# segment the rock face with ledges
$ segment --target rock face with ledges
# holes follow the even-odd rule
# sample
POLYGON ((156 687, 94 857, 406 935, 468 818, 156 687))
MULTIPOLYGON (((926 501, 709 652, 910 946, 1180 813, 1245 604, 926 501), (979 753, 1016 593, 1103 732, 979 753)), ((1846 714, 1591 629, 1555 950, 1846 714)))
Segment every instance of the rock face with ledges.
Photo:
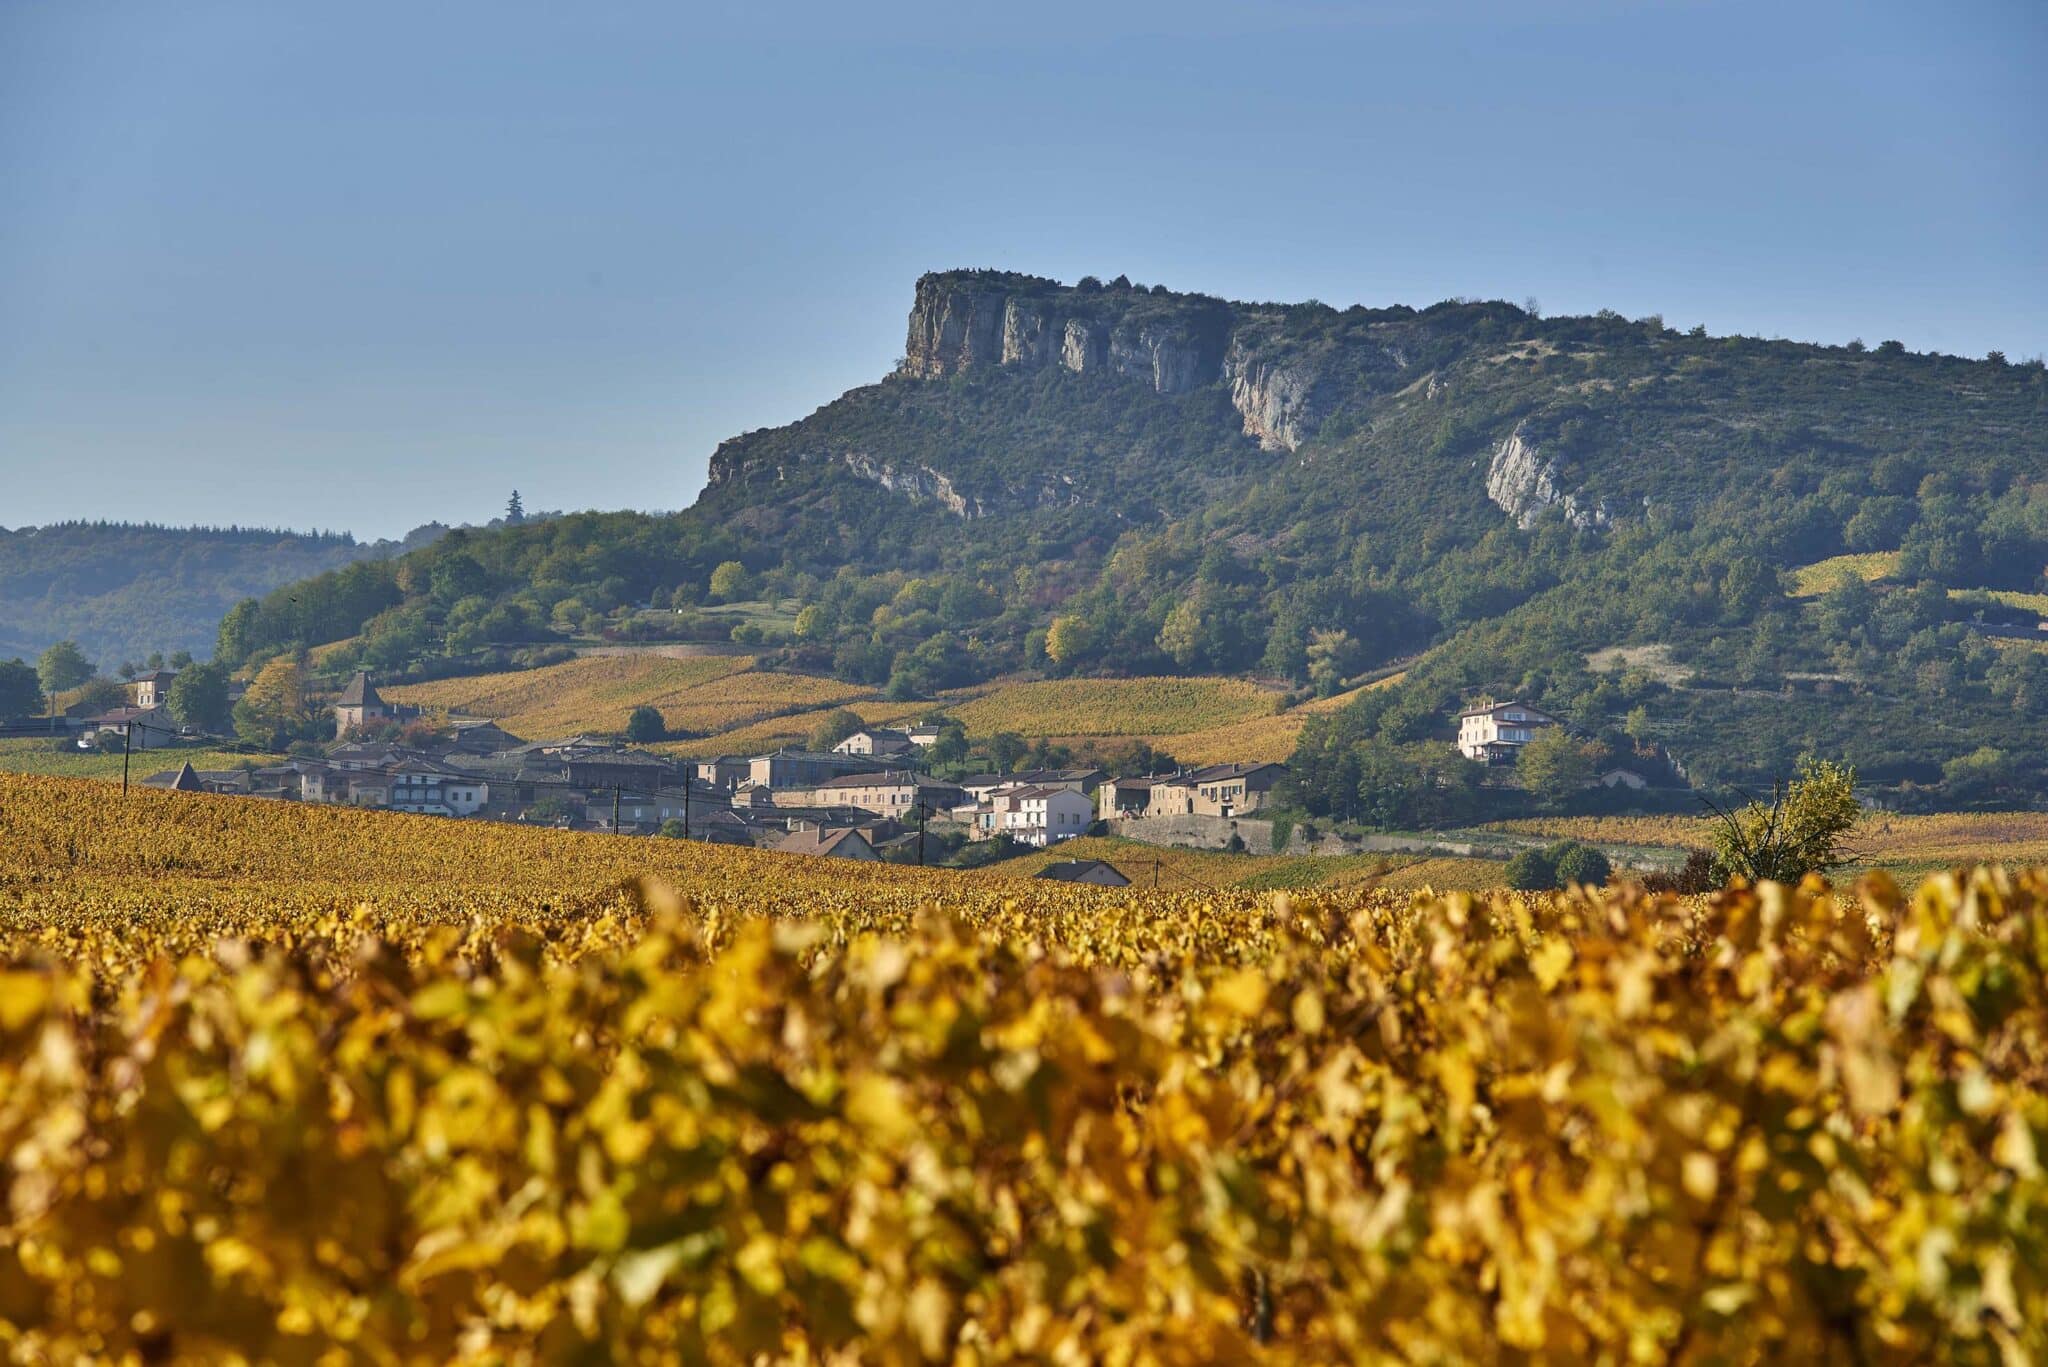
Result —
POLYGON ((1575 494, 1558 487, 1558 461, 1545 458, 1536 443, 1528 437, 1524 426, 1520 425, 1495 447, 1489 464, 1486 485, 1489 498, 1524 529, 1530 528, 1547 508, 1557 508, 1571 525, 1582 528, 1605 528, 1612 518, 1605 502, 1588 506, 1575 494))

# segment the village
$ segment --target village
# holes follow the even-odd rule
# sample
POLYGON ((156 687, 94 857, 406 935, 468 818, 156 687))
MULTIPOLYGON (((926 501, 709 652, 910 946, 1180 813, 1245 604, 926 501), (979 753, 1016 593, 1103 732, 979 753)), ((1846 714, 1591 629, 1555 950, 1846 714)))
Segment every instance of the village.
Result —
MULTIPOLYGON (((927 759, 944 734, 938 724, 859 728, 826 750, 780 748, 764 753, 688 758, 654 752, 602 734, 533 739, 513 734, 491 719, 455 715, 423 717, 419 709, 383 698, 368 673, 357 672, 330 702, 336 738, 318 753, 229 769, 161 768, 138 780, 144 787, 340 805, 455 818, 520 822, 588 832, 683 838, 850 860, 953 863, 967 846, 1042 849, 1085 835, 1113 835, 1159 845, 1244 849, 1247 837, 1270 838, 1267 815, 1288 769, 1276 762, 1248 761, 1127 775, 1080 767, 939 775, 927 759)), ((156 669, 130 680, 127 705, 78 720, 82 745, 146 755, 195 740, 164 707, 174 670, 156 669)), ((1519 749, 1558 719, 1523 703, 1486 701, 1458 717, 1457 753, 1487 768, 1512 764, 1519 749)), ((1113 870, 1055 867, 1054 876, 1121 879, 1113 870)), ((1609 787, 1634 778, 1618 770, 1600 777, 1609 787)))

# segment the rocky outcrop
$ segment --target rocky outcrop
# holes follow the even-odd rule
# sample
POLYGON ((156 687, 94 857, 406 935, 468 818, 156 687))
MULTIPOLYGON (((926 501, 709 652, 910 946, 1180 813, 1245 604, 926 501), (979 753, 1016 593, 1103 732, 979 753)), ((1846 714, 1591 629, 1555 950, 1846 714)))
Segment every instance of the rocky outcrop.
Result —
POLYGON ((1558 461, 1545 458, 1533 440, 1529 439, 1520 425, 1496 446, 1489 465, 1486 481, 1488 497, 1524 529, 1530 528, 1547 508, 1558 508, 1573 527, 1604 528, 1610 523, 1610 513, 1605 503, 1587 506, 1573 493, 1561 489, 1557 483, 1558 461))
POLYGON ((1040 367, 1051 364, 1059 356, 1064 331, 1055 324, 1048 309, 1041 301, 1012 297, 1005 304, 1001 352, 1001 363, 1040 367))
POLYGON ((1106 364, 1108 348, 1108 334, 1106 329, 1089 319, 1073 318, 1065 323, 1062 334, 1063 338, 1061 360, 1065 368, 1076 373, 1091 372, 1106 364))
POLYGON ((1300 363, 1291 364, 1268 359, 1241 337, 1234 337, 1223 361, 1222 377, 1230 387, 1232 402, 1242 416, 1244 431, 1267 450, 1296 451, 1325 416, 1317 391, 1320 377, 1300 363))
POLYGON ((923 464, 900 467, 886 460, 880 460, 862 453, 845 452, 839 457, 849 471, 888 490, 916 500, 930 500, 939 503, 956 516, 970 520, 985 516, 990 511, 981 498, 962 494, 947 476, 923 464))
POLYGON ((1111 333, 1107 359, 1112 370, 1150 384, 1161 394, 1182 394, 1219 379, 1227 327, 1226 319, 1195 317, 1190 319, 1122 324, 1111 333))
POLYGON ((939 378, 984 366, 1012 365, 1036 368, 1060 365, 1075 373, 1092 373, 1104 367, 1150 384, 1161 393, 1179 394, 1218 380, 1231 322, 1227 305, 1199 296, 1158 294, 1125 286, 1114 291, 1067 289, 1050 280, 988 272, 957 272, 921 277, 909 319, 903 373, 918 378, 939 378))
POLYGON ((1002 290, 945 283, 945 278, 928 276, 919 281, 908 328, 904 372, 922 378, 938 378, 982 364, 998 364, 1004 357, 1008 297, 1002 290))

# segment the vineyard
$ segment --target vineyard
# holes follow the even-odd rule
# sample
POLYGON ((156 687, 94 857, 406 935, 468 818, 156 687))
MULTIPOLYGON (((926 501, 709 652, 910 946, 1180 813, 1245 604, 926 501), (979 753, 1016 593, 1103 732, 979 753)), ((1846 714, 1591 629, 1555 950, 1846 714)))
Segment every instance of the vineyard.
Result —
MULTIPOLYGON (((1399 673, 1332 697, 1308 702, 1283 712, 1269 713, 1202 729, 1174 733, 1161 730, 1135 736, 1172 755, 1179 762, 1192 765, 1238 762, 1285 762, 1290 756, 1309 717, 1337 711, 1364 692, 1397 685, 1405 675, 1399 673)), ((1070 741, 1087 739, 1081 736, 1055 738, 1070 741)))
POLYGON ((731 730, 766 718, 866 696, 863 689, 826 678, 753 670, 750 656, 678 659, 641 654, 584 657, 548 667, 393 687, 383 691, 393 701, 494 719, 515 734, 533 740, 582 733, 618 733, 634 706, 651 705, 659 709, 670 729, 702 732, 731 730))
MULTIPOLYGON (((2012 863, 2048 863, 2048 813, 1954 813, 1915 815, 1872 812, 1852 831, 1846 846, 1853 867, 1880 867, 1905 870, 1945 868, 1993 858, 2012 863)), ((1711 847, 1714 827, 1710 818, 1679 816, 1547 817, 1498 823, 1486 829, 1557 839, 1571 839, 1600 844, 1676 849, 1711 847)))
POLYGON ((2048 877, 1985 871, 1902 895, 1888 882, 1659 901, 1633 891, 1523 899, 1338 891, 1096 890, 632 840, 146 792, 53 779, 0 778, 0 1336, 18 1360, 1156 1361, 2037 1360, 2048 1348, 2048 877))
POLYGON ((1819 597, 1846 579, 1854 577, 1873 582, 1890 577, 1897 572, 1901 556, 1895 550, 1840 555, 1799 567, 1792 572, 1792 596, 1803 598, 1819 597))
POLYGON ((1108 737, 1174 736, 1204 731, 1274 714, 1278 694, 1241 679, 1208 677, 1052 680, 1007 684, 949 710, 973 737, 1008 731, 1025 736, 1108 737))

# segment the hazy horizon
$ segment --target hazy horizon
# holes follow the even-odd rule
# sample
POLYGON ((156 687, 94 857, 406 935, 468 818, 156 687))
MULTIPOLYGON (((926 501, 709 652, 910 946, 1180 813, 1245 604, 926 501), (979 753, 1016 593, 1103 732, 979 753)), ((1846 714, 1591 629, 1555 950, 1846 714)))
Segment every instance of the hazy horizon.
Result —
POLYGON ((1454 296, 1540 300, 1549 314, 1613 310, 1721 332, 2027 358, 2048 349, 2038 231, 2048 199, 2033 135, 2048 15, 2015 3, 1935 13, 1904 5, 1621 4, 1229 7, 1056 5, 1029 15, 963 16, 933 4, 894 5, 888 14, 630 6, 572 18, 532 6, 364 7, 318 16, 226 1, 135 10, 101 4, 9 8, 0 23, 0 526, 103 519, 333 528, 374 540, 429 522, 487 521, 517 486, 529 508, 685 507, 719 439, 792 420, 883 373, 898 354, 915 276, 960 265, 1133 279, 1235 298, 1424 305, 1454 296))

